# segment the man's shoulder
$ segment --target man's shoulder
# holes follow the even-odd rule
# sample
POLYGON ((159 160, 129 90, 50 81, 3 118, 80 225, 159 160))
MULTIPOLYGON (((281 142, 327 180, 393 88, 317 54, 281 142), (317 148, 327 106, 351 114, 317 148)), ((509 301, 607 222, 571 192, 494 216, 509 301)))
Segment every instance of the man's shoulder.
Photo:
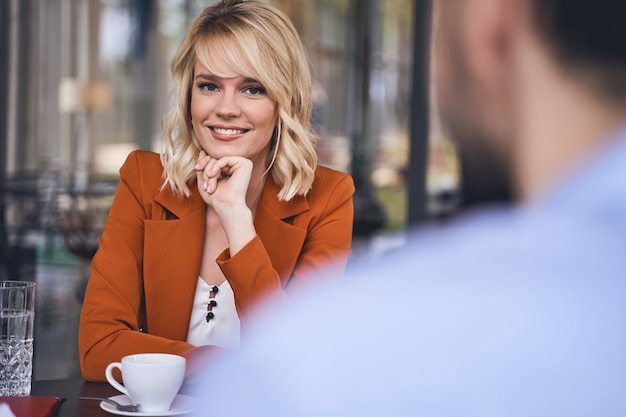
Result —
POLYGON ((412 231, 402 236, 406 243, 379 256, 375 262, 369 261, 368 252, 355 252, 349 272, 360 277, 379 274, 384 271, 408 281, 415 279, 422 283, 452 284, 460 280, 472 282, 477 286, 489 286, 494 283, 518 281, 525 284, 555 281, 560 285, 569 280, 582 280, 603 273, 605 279, 616 279, 624 273, 621 254, 626 250, 626 237, 622 232, 624 225, 621 218, 607 219, 601 224, 592 216, 586 218, 576 213, 540 209, 506 208, 467 216, 444 226, 431 226, 412 231))
MULTIPOLYGON (((575 229, 570 236, 560 235, 563 225, 546 222, 515 210, 470 217, 443 228, 415 231, 405 245, 375 261, 358 260, 342 282, 296 300, 287 311, 273 311, 259 321, 266 324, 250 334, 250 344, 238 362, 210 372, 208 386, 216 387, 215 395, 228 395, 232 388, 216 383, 227 375, 239 374, 237 394, 257 396, 261 401, 254 403, 256 415, 296 415, 306 403, 307 415, 553 415, 556 408, 566 413, 610 396, 610 407, 616 406, 623 378, 625 335, 615 331, 614 320, 626 314, 622 298, 625 290, 623 261, 616 267, 615 252, 604 251, 606 258, 592 258, 579 243, 569 245, 564 241, 575 241, 580 231, 575 229), (290 402, 276 394, 288 380, 290 402), (313 396, 324 401, 306 401, 313 396), (607 274, 600 271, 610 265, 607 274)), ((249 415, 248 404, 239 404, 231 415, 249 415)))

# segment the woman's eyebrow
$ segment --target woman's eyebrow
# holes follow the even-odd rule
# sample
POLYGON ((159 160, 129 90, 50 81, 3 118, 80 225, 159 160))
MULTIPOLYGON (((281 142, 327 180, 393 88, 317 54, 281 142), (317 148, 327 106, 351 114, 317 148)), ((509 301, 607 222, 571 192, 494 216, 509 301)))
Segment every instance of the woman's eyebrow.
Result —
POLYGON ((196 74, 194 78, 197 79, 202 79, 212 81, 217 79, 220 78, 212 74, 198 73, 200 74, 196 74))
MULTIPOLYGON (((236 76, 232 77, 221 77, 213 74, 207 73, 197 73, 194 78, 197 79, 201 79, 209 81, 215 81, 219 80, 237 78, 236 76)), ((262 83, 258 80, 254 78, 250 77, 245 77, 240 81, 243 83, 253 83, 260 84, 262 83)))

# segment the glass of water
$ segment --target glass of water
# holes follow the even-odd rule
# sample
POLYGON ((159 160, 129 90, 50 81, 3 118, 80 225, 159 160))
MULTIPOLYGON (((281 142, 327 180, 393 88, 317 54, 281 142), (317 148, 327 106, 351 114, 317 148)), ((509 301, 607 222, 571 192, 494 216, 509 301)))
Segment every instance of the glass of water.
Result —
POLYGON ((35 302, 35 283, 18 281, 0 281, 0 396, 26 396, 30 394, 31 390, 33 346, 34 310, 35 302))

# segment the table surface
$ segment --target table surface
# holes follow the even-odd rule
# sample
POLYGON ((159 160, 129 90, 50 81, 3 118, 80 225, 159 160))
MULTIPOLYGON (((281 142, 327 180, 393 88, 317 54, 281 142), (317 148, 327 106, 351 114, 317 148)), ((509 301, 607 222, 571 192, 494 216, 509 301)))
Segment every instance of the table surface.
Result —
MULTIPOLYGON (((73 379, 55 380, 36 380, 32 382, 31 396, 55 396, 60 398, 62 402, 55 417, 110 417, 114 415, 101 409, 99 401, 78 400, 79 396, 104 398, 121 394, 107 383, 103 383, 87 382, 80 378, 71 378, 73 379)), ((183 385, 180 392, 184 394, 188 394, 192 390, 193 386, 183 385)))

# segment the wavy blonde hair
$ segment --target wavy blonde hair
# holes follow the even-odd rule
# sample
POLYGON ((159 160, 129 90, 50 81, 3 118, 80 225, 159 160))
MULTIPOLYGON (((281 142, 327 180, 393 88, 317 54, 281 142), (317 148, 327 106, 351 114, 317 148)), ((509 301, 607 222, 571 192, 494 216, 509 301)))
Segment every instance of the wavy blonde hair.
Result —
POLYGON ((217 76, 227 76, 240 75, 258 80, 266 90, 268 97, 276 103, 277 122, 271 143, 273 155, 266 172, 270 172, 275 182, 282 187, 277 197, 282 200, 289 200, 298 195, 305 195, 311 188, 317 163, 315 145, 317 138, 310 127, 310 118, 312 109, 311 78, 307 57, 298 34, 288 17, 273 7, 256 1, 224 0, 205 9, 193 23, 171 63, 171 69, 175 85, 175 105, 163 118, 164 149, 161 158, 164 168, 164 187, 169 186, 175 194, 190 196, 190 186, 195 178, 194 166, 201 147, 193 132, 190 113, 190 100, 196 59, 217 76), (234 74, 219 74, 211 64, 211 56, 219 56, 232 70, 234 74))

